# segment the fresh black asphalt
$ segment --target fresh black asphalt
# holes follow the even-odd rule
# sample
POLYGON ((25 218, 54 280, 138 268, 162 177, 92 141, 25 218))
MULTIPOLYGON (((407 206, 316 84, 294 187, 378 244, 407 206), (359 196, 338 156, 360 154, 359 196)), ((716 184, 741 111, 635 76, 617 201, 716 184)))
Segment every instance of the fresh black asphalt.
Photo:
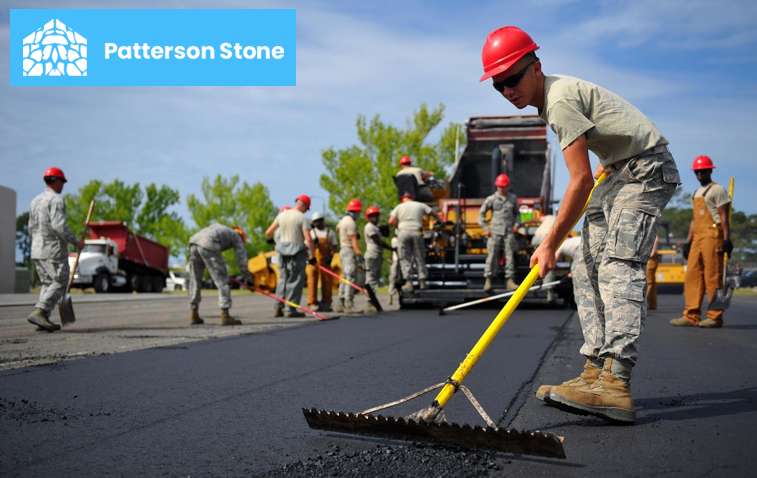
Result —
MULTIPOLYGON (((534 476, 637 476, 655 474, 687 476, 749 476, 757 462, 753 452, 757 415, 757 300, 736 298, 727 318, 727 327, 719 330, 675 329, 666 322, 679 311, 681 296, 661 296, 661 309, 649 316, 633 385, 639 411, 639 425, 614 427, 597 418, 575 416, 546 406, 532 398, 536 385, 572 377, 580 370, 580 331, 570 311, 530 307, 517 312, 466 381, 495 421, 520 429, 542 429, 566 436, 567 461, 489 453, 472 453, 369 439, 358 439, 308 429, 301 412, 303 406, 355 412, 402 396, 448 378, 497 311, 490 308, 439 316, 432 310, 402 311, 319 323, 267 333, 84 359, 0 373, 0 476, 245 476, 266 474, 272 476, 534 476)), ((451 421, 479 424, 477 416, 462 395, 454 397, 446 412, 451 421)), ((399 415, 429 405, 430 395, 394 413, 399 415)))

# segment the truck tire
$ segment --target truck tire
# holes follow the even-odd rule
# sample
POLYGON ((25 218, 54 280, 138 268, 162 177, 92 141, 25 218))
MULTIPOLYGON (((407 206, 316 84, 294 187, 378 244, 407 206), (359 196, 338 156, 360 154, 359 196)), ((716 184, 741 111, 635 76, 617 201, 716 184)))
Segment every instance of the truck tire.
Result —
POLYGON ((95 276, 93 281, 93 285, 96 293, 105 293, 110 292, 111 288, 111 280, 109 272, 98 272, 95 276))
POLYGON ((153 276, 152 279, 152 286, 153 292, 160 293, 165 289, 165 282, 162 276, 153 276))
POLYGON ((153 292, 153 290, 152 285, 153 287, 152 278, 149 276, 140 276, 139 283, 140 281, 140 287, 139 292, 143 292, 148 293, 153 292))
POLYGON ((128 287, 130 291, 135 292, 139 292, 141 288, 141 279, 139 275, 135 274, 130 274, 128 277, 128 287))

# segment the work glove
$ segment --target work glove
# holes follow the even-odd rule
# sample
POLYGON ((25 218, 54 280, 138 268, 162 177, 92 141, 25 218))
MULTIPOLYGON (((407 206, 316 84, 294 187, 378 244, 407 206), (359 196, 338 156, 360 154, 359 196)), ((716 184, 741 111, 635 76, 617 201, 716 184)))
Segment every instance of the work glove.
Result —
POLYGON ((733 246, 732 242, 728 239, 724 239, 722 246, 723 251, 730 256, 733 250, 733 246))
POLYGON ((392 252, 396 252, 394 253, 398 252, 398 248, 397 247, 393 247, 391 248, 392 252))
POLYGON ((268 238, 266 241, 267 243, 271 245, 275 245, 275 240, 272 238, 268 238))
POLYGON ((691 247, 691 242, 686 242, 683 246, 682 250, 684 258, 688 259, 691 247))
POLYGON ((310 257, 308 260, 308 264, 313 265, 311 266, 316 266, 317 264, 317 259, 314 257, 310 257))

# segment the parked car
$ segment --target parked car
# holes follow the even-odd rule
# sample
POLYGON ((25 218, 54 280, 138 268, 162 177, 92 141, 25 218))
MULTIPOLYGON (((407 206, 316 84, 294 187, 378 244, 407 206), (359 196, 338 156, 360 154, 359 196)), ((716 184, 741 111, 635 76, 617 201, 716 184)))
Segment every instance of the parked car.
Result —
POLYGON ((166 280, 166 290, 171 291, 181 291, 187 289, 188 276, 186 272, 179 272, 169 271, 169 274, 166 280))
POLYGON ((757 270, 745 270, 740 277, 739 284, 740 287, 757 287, 757 270))

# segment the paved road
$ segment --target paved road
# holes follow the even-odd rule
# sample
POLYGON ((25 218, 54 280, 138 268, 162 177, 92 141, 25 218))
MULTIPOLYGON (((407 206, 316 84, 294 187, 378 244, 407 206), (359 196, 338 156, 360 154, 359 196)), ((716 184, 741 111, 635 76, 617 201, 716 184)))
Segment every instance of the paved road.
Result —
MULTIPOLYGON (((312 406, 340 410, 359 410, 397 397, 447 378, 490 319, 493 311, 481 310, 440 317, 432 311, 392 312, 380 316, 324 322, 256 334, 64 362, 54 365, 0 372, 0 436, 9 437, 0 448, 0 476, 104 475, 235 476, 271 472, 273 476, 328 474, 339 466, 340 474, 352 476, 453 476, 497 474, 586 476, 668 474, 678 475, 747 476, 756 464, 752 445, 757 416, 757 324, 750 322, 757 309, 757 301, 737 298, 729 315, 729 327, 719 330, 672 329, 665 319, 676 312, 681 297, 662 296, 661 310, 650 317, 633 388, 639 404, 639 424, 631 427, 610 426, 598 419, 573 416, 550 408, 530 398, 538 383, 572 377, 581 365, 576 355, 580 332, 569 312, 532 308, 517 312, 467 382, 491 415, 514 427, 547 429, 566 436, 567 460, 553 460, 419 448, 376 440, 351 439, 307 429, 299 408, 312 406)), ((476 415, 461 397, 454 397, 447 415, 456 422, 477 423, 476 415)), ((424 399, 406 412, 429 404, 424 399)))

